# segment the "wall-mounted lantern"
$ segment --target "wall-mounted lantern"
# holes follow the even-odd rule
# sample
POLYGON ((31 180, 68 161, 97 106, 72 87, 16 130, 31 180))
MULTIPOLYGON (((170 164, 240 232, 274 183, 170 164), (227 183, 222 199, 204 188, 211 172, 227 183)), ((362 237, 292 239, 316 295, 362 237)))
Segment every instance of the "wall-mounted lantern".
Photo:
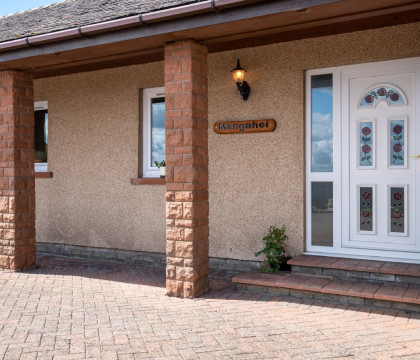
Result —
POLYGON ((250 92, 250 88, 248 84, 244 79, 246 70, 242 68, 241 69, 239 57, 238 59, 236 68, 232 69, 231 72, 234 80, 242 97, 243 97, 243 100, 247 100, 250 92))

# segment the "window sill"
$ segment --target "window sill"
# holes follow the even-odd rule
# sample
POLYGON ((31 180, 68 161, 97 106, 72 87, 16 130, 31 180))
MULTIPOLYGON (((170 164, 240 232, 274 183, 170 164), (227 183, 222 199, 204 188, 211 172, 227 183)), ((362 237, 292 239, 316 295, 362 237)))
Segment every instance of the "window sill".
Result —
POLYGON ((51 178, 53 177, 53 173, 51 172, 35 172, 35 178, 51 178))
POLYGON ((130 182, 132 185, 165 185, 166 183, 166 182, 165 178, 132 178, 131 177, 130 182))

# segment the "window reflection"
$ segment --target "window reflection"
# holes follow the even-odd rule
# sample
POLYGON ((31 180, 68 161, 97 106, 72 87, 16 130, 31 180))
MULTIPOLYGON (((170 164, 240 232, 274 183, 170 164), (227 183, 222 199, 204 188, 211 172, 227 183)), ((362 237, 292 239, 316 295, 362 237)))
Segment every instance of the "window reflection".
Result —
POLYGON ((332 74, 311 76, 311 107, 312 155, 312 172, 333 172, 333 119, 332 74))
POLYGON ((312 209, 312 245, 319 246, 324 246, 333 247, 333 182, 312 182, 311 187, 312 199, 311 203, 312 209))
POLYGON ((34 134, 35 156, 35 163, 46 163, 48 155, 48 110, 37 110, 34 115, 35 121, 34 134))
POLYGON ((165 159, 165 98, 156 98, 152 100, 151 108, 152 106, 152 127, 151 125, 152 131, 151 137, 152 143, 152 147, 151 166, 156 167, 155 161, 160 162, 165 159))

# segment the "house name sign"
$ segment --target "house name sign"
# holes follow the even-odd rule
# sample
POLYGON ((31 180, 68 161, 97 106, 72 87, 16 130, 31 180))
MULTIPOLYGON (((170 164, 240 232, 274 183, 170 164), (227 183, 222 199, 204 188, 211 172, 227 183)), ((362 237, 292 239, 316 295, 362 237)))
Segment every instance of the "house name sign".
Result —
POLYGON ((262 120, 254 120, 236 121, 232 121, 216 122, 214 125, 214 131, 219 134, 245 133, 262 132, 271 132, 275 130, 276 126, 276 121, 272 119, 264 119, 262 120))

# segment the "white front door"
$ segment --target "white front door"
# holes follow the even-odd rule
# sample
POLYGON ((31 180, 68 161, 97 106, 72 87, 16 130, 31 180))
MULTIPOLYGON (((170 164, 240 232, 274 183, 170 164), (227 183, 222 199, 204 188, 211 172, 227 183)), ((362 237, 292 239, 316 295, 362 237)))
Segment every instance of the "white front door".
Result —
POLYGON ((347 248, 364 249, 366 254, 374 256, 387 250, 392 257, 399 257, 402 252, 412 252, 414 257, 418 257, 420 241, 419 202, 419 180, 420 176, 419 165, 420 159, 409 156, 420 154, 420 140, 416 135, 420 127, 420 121, 416 117, 416 72, 395 69, 384 70, 374 77, 371 70, 351 75, 346 80, 348 102, 343 101, 348 107, 348 123, 343 126, 343 143, 348 144, 348 151, 344 151, 343 167, 343 222, 342 245, 347 248))
POLYGON ((414 58, 312 70, 307 71, 306 114, 306 198, 306 253, 324 255, 396 260, 420 263, 420 57, 414 58))

